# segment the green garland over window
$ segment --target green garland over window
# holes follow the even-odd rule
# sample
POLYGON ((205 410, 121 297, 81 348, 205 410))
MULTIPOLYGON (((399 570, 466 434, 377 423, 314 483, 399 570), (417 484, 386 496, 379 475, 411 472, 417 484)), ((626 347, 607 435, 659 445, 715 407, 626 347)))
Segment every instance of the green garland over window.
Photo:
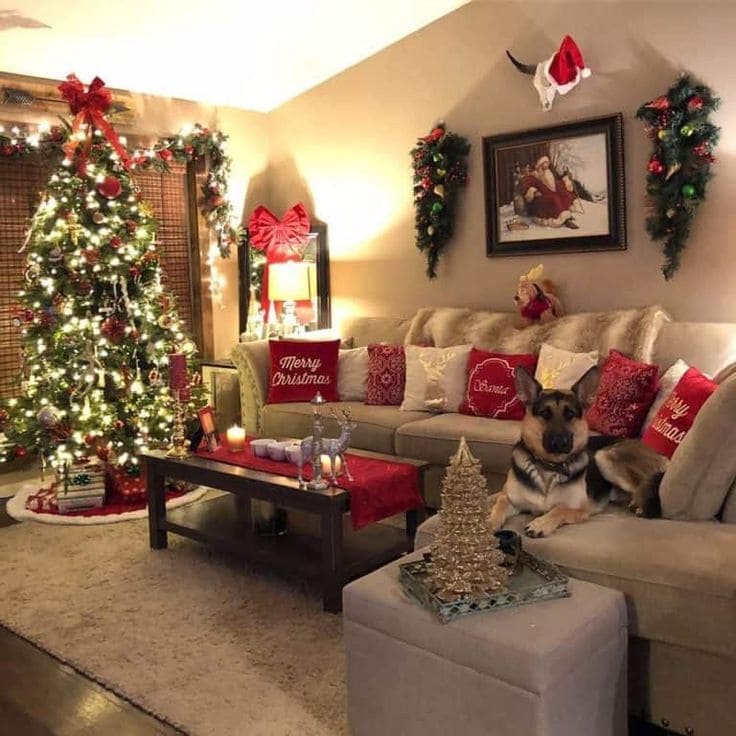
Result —
POLYGON ((693 80, 690 75, 685 74, 663 95, 641 106, 635 115, 646 123, 646 132, 654 142, 654 150, 647 166, 647 195, 654 212, 646 219, 646 228, 653 240, 664 240, 663 251, 665 258, 662 270, 666 280, 670 280, 679 267, 681 256, 690 233, 691 223, 699 205, 705 198, 707 184, 712 176, 711 164, 715 162, 713 151, 719 138, 719 128, 710 121, 710 115, 718 106, 720 101, 707 86, 693 80))
MULTIPOLYGON (((233 225, 234 215, 232 206, 226 195, 231 164, 231 159, 224 153, 225 134, 198 124, 183 129, 176 135, 162 138, 149 149, 133 151, 131 158, 134 169, 142 170, 151 169, 165 171, 171 161, 185 164, 189 161, 205 158, 208 162, 207 176, 198 203, 202 215, 216 232, 218 249, 222 258, 229 257, 232 245, 237 245, 242 235, 241 229, 233 225)), ((26 128, 14 127, 9 130, 0 128, 0 157, 13 157, 40 156, 52 159, 62 159, 63 147, 70 133, 70 127, 65 123, 58 126, 45 126, 33 134, 26 128)))
POLYGON ((466 138, 447 132, 445 124, 440 121, 427 136, 418 139, 416 146, 412 150, 415 213, 416 245, 427 256, 427 277, 436 278, 436 270, 441 252, 453 235, 455 202, 458 189, 466 184, 468 179, 466 157, 470 149, 470 144, 466 138))

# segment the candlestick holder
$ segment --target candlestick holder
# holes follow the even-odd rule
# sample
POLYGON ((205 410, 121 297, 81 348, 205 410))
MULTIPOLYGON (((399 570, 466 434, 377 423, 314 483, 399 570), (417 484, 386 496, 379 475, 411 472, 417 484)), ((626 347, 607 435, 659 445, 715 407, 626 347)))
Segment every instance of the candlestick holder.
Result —
POLYGON ((168 457, 183 458, 188 456, 187 441, 185 427, 185 409, 183 404, 180 399, 180 391, 175 389, 174 394, 175 399, 174 420, 172 431, 172 435, 169 448, 166 454, 168 457))
POLYGON ((312 466, 312 479, 306 483, 308 489, 315 490, 324 490, 329 487, 329 483, 323 478, 321 457, 322 453, 322 447, 323 425, 321 413, 321 407, 328 402, 322 396, 318 391, 310 402, 313 407, 312 425, 313 425, 311 450, 312 452, 311 462, 312 466))

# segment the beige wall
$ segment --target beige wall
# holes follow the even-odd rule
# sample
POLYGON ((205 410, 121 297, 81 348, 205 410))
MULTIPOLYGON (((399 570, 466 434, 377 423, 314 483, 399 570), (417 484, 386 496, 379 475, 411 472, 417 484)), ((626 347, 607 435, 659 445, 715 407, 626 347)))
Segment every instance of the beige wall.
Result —
POLYGON ((453 305, 509 310, 518 275, 542 260, 571 312, 660 302, 679 319, 724 321, 736 319, 736 249, 733 244, 736 213, 730 198, 736 189, 736 79, 733 74, 736 3, 507 3, 473 2, 290 102, 268 116, 275 151, 269 168, 270 204, 279 212, 300 198, 329 226, 333 298, 337 318, 344 314, 408 315, 421 305, 453 305), (485 243, 481 136, 586 118, 620 111, 624 113, 628 235, 627 252, 488 259, 485 255, 485 243), (724 100, 717 117, 723 131, 715 177, 696 221, 681 271, 667 284, 660 275, 661 253, 644 232, 644 176, 650 145, 633 114, 641 102, 663 92, 682 68, 687 68, 713 86, 724 100), (412 193, 409 148, 439 118, 472 141, 469 184, 461 199, 455 237, 443 258, 436 281, 425 279, 423 257, 414 247, 412 193), (518 74, 503 55, 506 47, 527 63, 549 57, 568 31, 578 40, 593 75, 565 98, 558 98, 551 113, 542 113, 528 77, 518 74))
MULTIPOLYGON (((232 160, 229 194, 238 222, 257 204, 269 198, 265 175, 270 152, 267 115, 223 107, 215 107, 186 101, 142 95, 134 95, 137 108, 136 129, 156 137, 177 131, 187 124, 199 123, 221 131, 229 136, 226 149, 232 160)), ((214 306, 214 357, 228 357, 232 346, 238 340, 238 253, 234 250, 229 260, 215 259, 215 266, 225 279, 225 288, 221 306, 214 306)))

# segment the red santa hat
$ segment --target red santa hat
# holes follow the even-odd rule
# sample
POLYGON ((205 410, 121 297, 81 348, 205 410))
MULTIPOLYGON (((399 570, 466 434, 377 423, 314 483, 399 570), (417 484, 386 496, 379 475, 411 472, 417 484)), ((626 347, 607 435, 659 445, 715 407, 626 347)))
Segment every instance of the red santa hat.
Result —
POLYGON ((544 64, 544 75, 551 86, 555 88, 558 93, 564 95, 575 87, 582 78, 588 78, 591 74, 591 70, 585 65, 581 51, 571 36, 566 35, 562 41, 559 50, 549 59, 544 64))

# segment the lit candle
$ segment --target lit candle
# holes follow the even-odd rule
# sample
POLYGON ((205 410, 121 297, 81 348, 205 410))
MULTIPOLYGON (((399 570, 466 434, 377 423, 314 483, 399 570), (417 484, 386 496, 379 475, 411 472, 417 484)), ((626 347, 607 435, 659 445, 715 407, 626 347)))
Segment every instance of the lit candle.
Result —
MULTIPOLYGON (((323 454, 321 457, 322 475, 331 475, 331 464, 329 455, 323 454)), ((337 476, 341 474, 341 470, 342 464, 340 457, 336 455, 335 462, 335 475, 337 476)))
POLYGON ((246 437, 245 429, 236 425, 234 425, 228 429, 226 433, 228 447, 231 452, 239 452, 244 450, 245 444, 245 435, 246 437))

